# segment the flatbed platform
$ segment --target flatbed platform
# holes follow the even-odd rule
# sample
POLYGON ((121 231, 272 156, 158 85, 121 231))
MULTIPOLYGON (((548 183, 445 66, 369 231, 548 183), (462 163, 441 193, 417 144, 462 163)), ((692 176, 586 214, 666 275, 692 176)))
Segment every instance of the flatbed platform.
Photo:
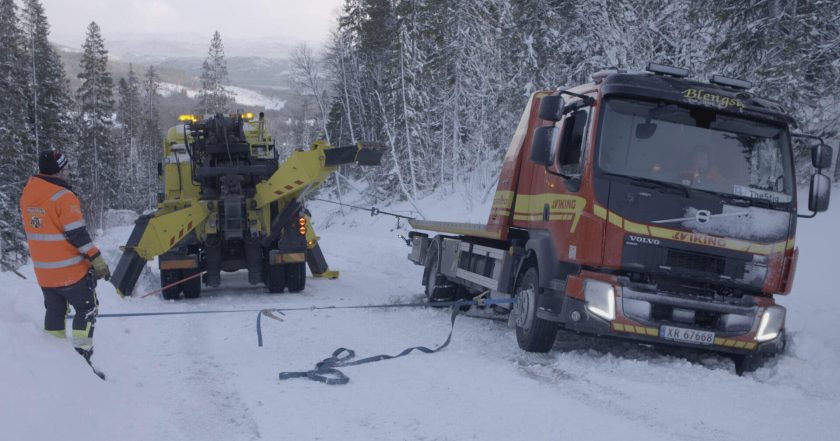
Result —
POLYGON ((415 229, 435 232, 486 238, 500 240, 502 236, 499 226, 493 226, 485 224, 467 223, 452 222, 411 219, 408 223, 415 229))

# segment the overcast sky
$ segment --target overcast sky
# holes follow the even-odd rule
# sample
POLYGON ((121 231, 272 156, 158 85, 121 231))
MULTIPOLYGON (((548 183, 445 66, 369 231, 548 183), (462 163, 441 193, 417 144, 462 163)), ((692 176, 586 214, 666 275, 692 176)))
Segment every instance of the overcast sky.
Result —
POLYGON ((169 0, 42 0, 51 29, 51 40, 68 46, 79 47, 83 41, 87 25, 95 20, 101 28, 106 41, 124 38, 128 35, 166 33, 195 33, 209 40, 214 30, 218 30, 223 38, 244 39, 259 39, 264 38, 293 39, 299 42, 321 43, 325 41, 343 2, 342 0, 169 0))

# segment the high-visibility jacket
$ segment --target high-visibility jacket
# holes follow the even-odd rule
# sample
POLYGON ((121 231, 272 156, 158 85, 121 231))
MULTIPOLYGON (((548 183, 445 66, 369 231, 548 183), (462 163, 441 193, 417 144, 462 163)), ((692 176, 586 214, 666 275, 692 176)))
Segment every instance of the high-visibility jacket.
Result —
POLYGON ((65 181, 56 177, 44 175, 35 175, 30 178, 23 190, 20 201, 20 205, 31 258, 39 285, 50 288, 67 286, 75 283, 82 279, 90 269, 90 261, 100 254, 99 249, 93 245, 85 223, 79 200, 65 181))

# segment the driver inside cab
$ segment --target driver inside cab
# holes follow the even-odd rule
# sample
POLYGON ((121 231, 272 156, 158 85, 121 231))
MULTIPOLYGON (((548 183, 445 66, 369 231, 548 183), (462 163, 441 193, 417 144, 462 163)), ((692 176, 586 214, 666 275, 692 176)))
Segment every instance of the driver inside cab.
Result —
POLYGON ((674 178, 674 182, 684 185, 692 187, 717 191, 728 191, 727 179, 721 174, 717 161, 717 157, 713 157, 710 147, 703 145, 697 145, 692 150, 689 162, 688 167, 674 178))

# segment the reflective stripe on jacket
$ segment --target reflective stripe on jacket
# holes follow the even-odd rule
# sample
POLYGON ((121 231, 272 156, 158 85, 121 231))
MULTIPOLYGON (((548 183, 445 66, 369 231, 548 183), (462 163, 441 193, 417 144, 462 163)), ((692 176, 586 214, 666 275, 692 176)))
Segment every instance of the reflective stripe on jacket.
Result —
POLYGON ((43 287, 63 287, 78 282, 88 271, 90 267, 89 260, 99 255, 99 250, 93 245, 83 217, 80 202, 64 181, 51 176, 36 175, 31 177, 24 188, 21 196, 20 205, 31 258, 38 283, 43 287))

